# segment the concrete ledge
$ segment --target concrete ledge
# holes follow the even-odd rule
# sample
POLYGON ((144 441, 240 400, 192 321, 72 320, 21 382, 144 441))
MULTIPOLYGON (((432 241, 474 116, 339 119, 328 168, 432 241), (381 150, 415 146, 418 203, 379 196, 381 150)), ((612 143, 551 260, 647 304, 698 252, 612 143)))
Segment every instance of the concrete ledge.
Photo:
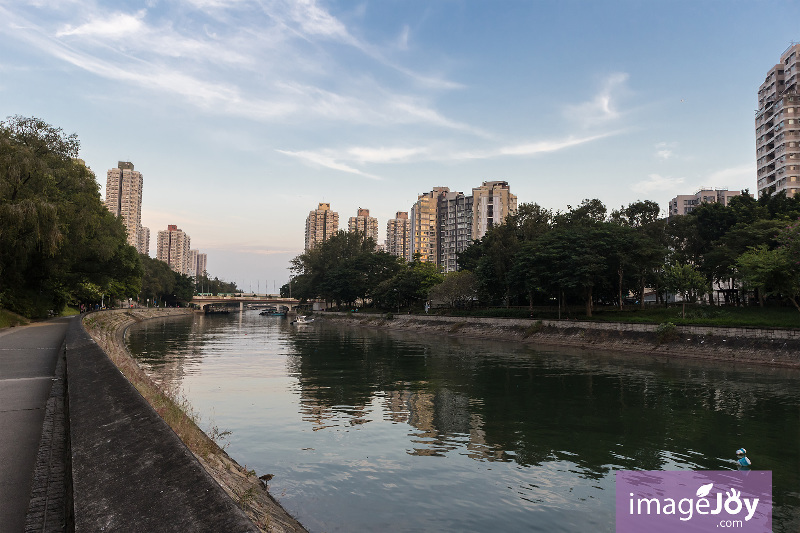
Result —
POLYGON ((71 321, 66 340, 66 354, 75 526, 75 532, 115 531, 120 532, 256 532, 255 526, 202 467, 187 448, 113 364, 104 352, 85 332, 79 320, 71 321))

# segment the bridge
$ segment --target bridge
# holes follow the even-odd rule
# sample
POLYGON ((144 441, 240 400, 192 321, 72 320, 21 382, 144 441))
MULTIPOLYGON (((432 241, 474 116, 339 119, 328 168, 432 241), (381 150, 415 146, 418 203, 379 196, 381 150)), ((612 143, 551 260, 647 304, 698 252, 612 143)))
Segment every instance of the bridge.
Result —
POLYGON ((294 310, 301 301, 291 298, 283 298, 277 295, 258 295, 254 296, 234 295, 219 295, 215 296, 207 295, 195 295, 190 303, 197 305, 202 309, 209 305, 230 305, 238 303, 240 312, 244 310, 245 305, 256 304, 277 305, 282 305, 288 307, 290 311, 294 310))

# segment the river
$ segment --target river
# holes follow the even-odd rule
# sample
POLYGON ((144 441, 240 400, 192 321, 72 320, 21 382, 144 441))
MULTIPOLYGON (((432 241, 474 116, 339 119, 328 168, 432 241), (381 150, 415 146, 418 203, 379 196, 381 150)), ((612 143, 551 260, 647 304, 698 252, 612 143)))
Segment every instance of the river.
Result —
POLYGON ((773 470, 774 532, 800 532, 800 373, 793 370, 565 349, 537 348, 513 343, 355 328, 318 321, 308 326, 291 326, 288 320, 247 311, 238 314, 150 320, 130 327, 126 340, 129 348, 154 379, 170 387, 179 387, 201 417, 201 427, 232 431, 226 451, 240 463, 260 474, 274 473, 269 490, 311 532, 410 531, 524 531, 565 532, 614 530, 614 470, 732 469, 735 449, 746 447, 755 469, 773 470))

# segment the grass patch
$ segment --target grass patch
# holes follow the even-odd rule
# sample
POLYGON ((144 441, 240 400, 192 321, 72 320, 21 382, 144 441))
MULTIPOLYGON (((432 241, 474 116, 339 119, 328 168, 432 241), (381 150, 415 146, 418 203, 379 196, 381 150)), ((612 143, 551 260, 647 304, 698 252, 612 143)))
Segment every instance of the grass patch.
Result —
POLYGON ((4 309, 0 309, 0 328, 13 327, 23 325, 27 325, 29 322, 25 317, 4 309))

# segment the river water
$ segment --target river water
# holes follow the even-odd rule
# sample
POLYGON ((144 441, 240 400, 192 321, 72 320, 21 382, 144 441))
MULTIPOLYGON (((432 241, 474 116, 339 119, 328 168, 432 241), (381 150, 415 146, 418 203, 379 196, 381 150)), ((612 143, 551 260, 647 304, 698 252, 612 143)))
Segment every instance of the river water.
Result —
POLYGON ((231 431, 227 452, 246 468, 275 475, 269 489, 288 511, 313 532, 396 531, 479 531, 605 532, 614 530, 614 470, 733 469, 734 451, 744 445, 756 469, 773 470, 774 532, 800 532, 800 373, 790 370, 586 351, 534 347, 488 340, 460 339, 432 333, 414 334, 340 326, 322 321, 298 327, 281 318, 246 311, 239 314, 149 320, 131 327, 126 338, 129 349, 157 381, 180 388, 201 417, 201 426, 231 431))

